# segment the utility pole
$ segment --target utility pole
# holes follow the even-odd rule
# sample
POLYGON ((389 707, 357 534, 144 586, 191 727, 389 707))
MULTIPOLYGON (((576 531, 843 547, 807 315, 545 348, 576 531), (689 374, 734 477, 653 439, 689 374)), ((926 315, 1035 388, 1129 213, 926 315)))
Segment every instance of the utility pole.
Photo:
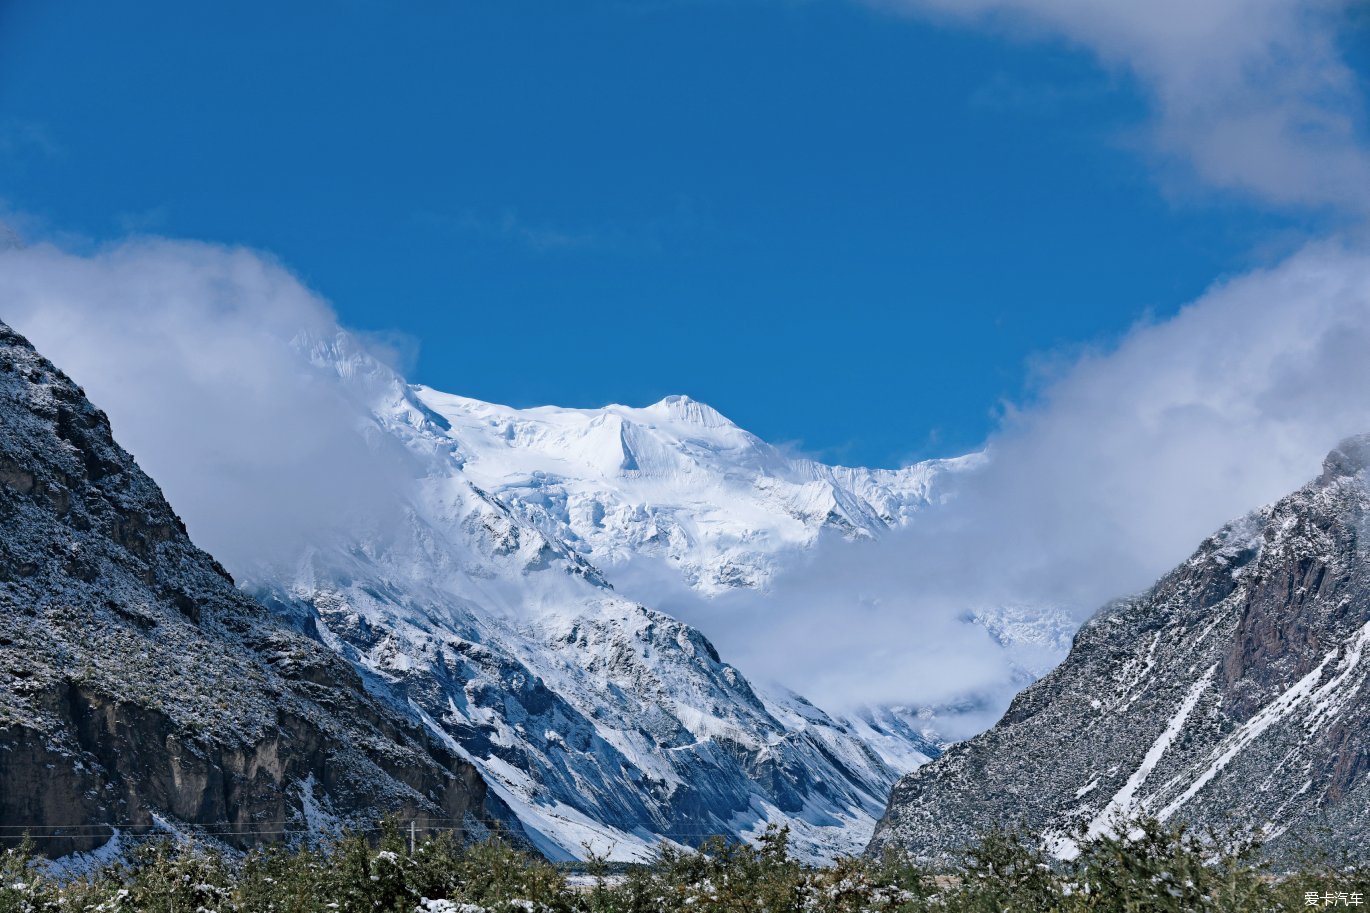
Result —
POLYGON ((411 857, 415 854, 416 838, 416 821, 411 819, 410 833, 409 848, 411 857))

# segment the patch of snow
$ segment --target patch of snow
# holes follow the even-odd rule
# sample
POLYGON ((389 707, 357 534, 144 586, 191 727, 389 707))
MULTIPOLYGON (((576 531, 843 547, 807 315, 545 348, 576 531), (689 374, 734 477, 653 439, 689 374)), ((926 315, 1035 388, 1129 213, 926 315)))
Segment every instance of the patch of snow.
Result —
POLYGON ((336 817, 325 812, 320 805, 315 792, 316 785, 315 774, 311 771, 304 780, 300 782, 301 804, 301 813, 305 828, 311 836, 338 836, 342 830, 342 822, 336 817))
POLYGON ((1080 848, 1077 842, 1069 836, 1055 832, 1049 832, 1042 837, 1043 847, 1048 854, 1057 859, 1064 861, 1072 861, 1080 855, 1080 848))
POLYGON ((121 830, 113 827, 110 839, 94 850, 69 854, 50 861, 46 865, 46 872, 57 880, 64 880, 89 875, 124 858, 128 849, 123 842, 121 830))
POLYGON ((1168 749, 1183 726, 1204 692, 1210 686, 1217 667, 1215 663, 1193 684, 1177 709, 1148 750, 1139 766, 1093 820, 1086 831, 1088 836, 1095 837, 1110 831, 1113 824, 1132 815, 1136 807, 1135 794, 1168 749))
POLYGON ((1326 654, 1317 666, 1267 705, 1219 744, 1205 768, 1184 791, 1162 808, 1157 817, 1163 821, 1168 819, 1219 774, 1233 758, 1272 726, 1290 715, 1304 703, 1313 704, 1308 719, 1310 725, 1321 719, 1339 703, 1336 696, 1356 670, 1370 637, 1370 621, 1360 628, 1346 653, 1339 647, 1326 654), (1319 688, 1318 684, 1328 664, 1341 654, 1336 673, 1319 688))

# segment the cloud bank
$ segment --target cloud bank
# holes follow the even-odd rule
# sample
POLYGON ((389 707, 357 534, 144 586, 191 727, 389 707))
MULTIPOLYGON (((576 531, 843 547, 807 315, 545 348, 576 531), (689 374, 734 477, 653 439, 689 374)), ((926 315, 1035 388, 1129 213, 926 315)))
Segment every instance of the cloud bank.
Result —
POLYGON ((1165 158, 1184 163, 1203 184, 1281 206, 1329 207, 1364 215, 1370 211, 1370 155, 1366 149, 1364 113, 1354 74, 1344 61, 1338 42, 1350 0, 1150 0, 1146 2, 1100 2, 1096 0, 868 0, 874 6, 899 13, 992 27, 1026 37, 1058 36, 1093 53, 1104 65, 1130 74, 1151 102, 1155 117, 1149 131, 1151 149, 1165 158))
POLYGON ((965 735, 992 722, 1022 682, 1007 675, 1002 655, 982 627, 962 622, 969 613, 1004 608, 1065 611, 1078 622, 1112 598, 1144 589, 1221 525, 1293 490, 1317 474, 1325 452, 1348 434, 1370 431, 1370 255, 1332 244, 1308 248, 1280 265, 1221 284, 1165 322, 1139 325, 1116 347, 1092 352, 1054 372, 1032 404, 1010 412, 987 444, 987 465, 956 483, 952 500, 923 514, 910 528, 874 544, 829 542, 794 569, 764 598, 749 594, 710 603, 675 594, 670 608, 718 638, 722 650, 751 675, 787 682, 826 708, 889 703, 940 704, 976 694, 981 702, 947 724, 951 735, 965 735))

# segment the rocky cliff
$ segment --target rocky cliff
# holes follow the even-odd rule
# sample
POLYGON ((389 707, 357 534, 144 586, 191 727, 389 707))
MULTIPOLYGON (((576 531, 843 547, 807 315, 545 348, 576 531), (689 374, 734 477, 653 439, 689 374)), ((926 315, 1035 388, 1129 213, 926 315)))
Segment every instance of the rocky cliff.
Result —
POLYGON ((922 859, 944 857, 995 823, 1027 826, 1062 858, 1077 853, 1078 838, 1126 827, 1126 819, 1143 814, 1221 830, 1232 828, 1264 836, 1271 857, 1289 857, 1311 847, 1363 855, 1370 846, 1370 740, 1370 696, 1365 687, 1370 623, 1370 435, 1347 440, 1327 457, 1322 474, 1305 488, 1222 529, 1145 594, 1110 604, 1080 630, 1064 664, 1019 695, 998 725, 900 780, 870 846, 870 853, 894 846, 922 859))
POLYGON ((498 807, 473 767, 367 692, 352 666, 331 651, 292 631, 239 589, 215 560, 195 547, 158 488, 114 441, 106 416, 87 401, 82 390, 6 326, 0 323, 0 842, 11 843, 28 829, 49 856, 91 850, 115 834, 191 826, 239 848, 292 833, 359 823, 390 811, 436 826, 478 828, 498 807))

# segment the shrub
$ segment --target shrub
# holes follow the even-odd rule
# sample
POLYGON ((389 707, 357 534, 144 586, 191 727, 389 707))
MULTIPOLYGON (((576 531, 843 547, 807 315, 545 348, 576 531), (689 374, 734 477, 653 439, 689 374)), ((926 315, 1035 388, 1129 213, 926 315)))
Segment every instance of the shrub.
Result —
POLYGON ((115 865, 85 887, 89 892, 84 901, 99 913, 236 913, 234 878, 220 853, 190 844, 174 846, 167 840, 160 840, 135 849, 126 861, 115 865))
MULTIPOLYGON (((470 913, 1003 913, 1239 913, 1305 909, 1308 892, 1366 892, 1365 867, 1343 860, 1310 862, 1298 872, 1274 877, 1259 864, 1259 847, 1250 841, 1198 837, 1181 828, 1143 820, 1124 833, 1080 841, 1081 855, 1066 863, 1047 858, 1038 842, 1022 831, 991 831, 937 877, 890 853, 879 860, 844 858, 822 869, 804 865, 790 854, 786 829, 770 829, 753 846, 714 838, 693 851, 667 845, 652 864, 629 866, 620 877, 602 879, 587 891, 572 890, 561 870, 498 839, 467 845, 451 832, 425 839, 411 852, 393 821, 384 825, 377 840, 348 834, 326 847, 268 847, 237 858, 194 844, 150 843, 122 862, 85 877, 58 881, 34 855, 31 842, 0 854, 0 913, 470 913)), ((592 860, 591 872, 608 873, 606 860, 592 860)))
POLYGON ((59 893, 56 887, 44 874, 40 864, 36 861, 34 843, 26 833, 18 847, 4 850, 0 855, 0 913, 45 913, 59 909, 59 893))

